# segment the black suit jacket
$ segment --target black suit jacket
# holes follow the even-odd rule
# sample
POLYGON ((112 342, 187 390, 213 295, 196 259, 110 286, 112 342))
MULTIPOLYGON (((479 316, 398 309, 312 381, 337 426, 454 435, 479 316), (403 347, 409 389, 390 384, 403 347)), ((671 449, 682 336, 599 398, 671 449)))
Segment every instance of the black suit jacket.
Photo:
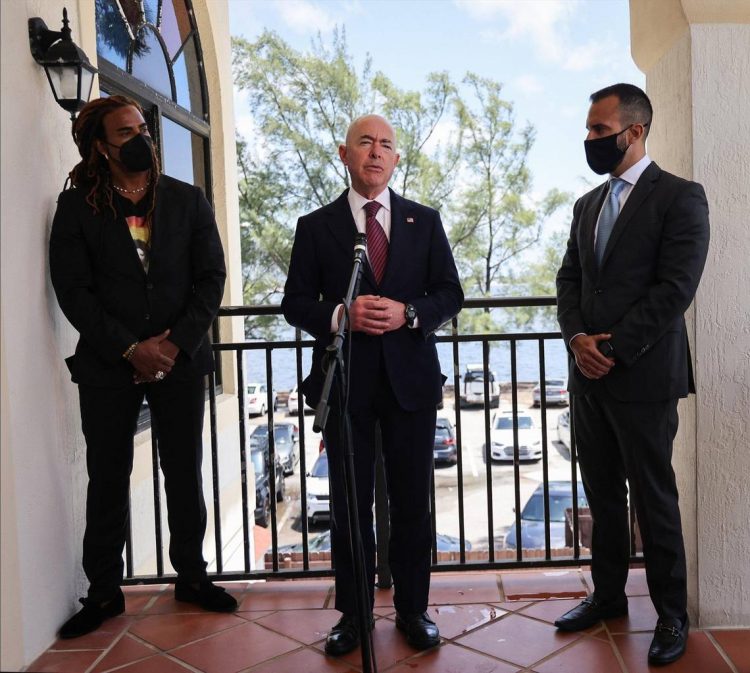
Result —
POLYGON ((86 202, 84 190, 75 188, 61 193, 52 228, 49 253, 52 284, 63 312, 81 335, 74 354, 67 362, 75 382, 101 386, 117 386, 132 383, 133 367, 121 357, 129 345, 171 329, 169 339, 181 349, 170 377, 186 378, 210 372, 214 366, 208 332, 220 304, 226 275, 223 252, 212 209, 199 188, 163 175, 157 185, 156 205, 153 219, 149 271, 145 273, 124 217, 114 217, 108 208, 96 215, 86 202))
POLYGON ((594 231, 607 188, 606 183, 589 192, 576 202, 567 250, 557 277, 558 318, 566 345, 576 333, 611 333, 616 364, 606 376, 595 382, 583 377, 571 357, 569 390, 580 395, 597 385, 603 385, 614 397, 623 401, 655 401, 683 397, 694 390, 692 371, 684 314, 693 299, 704 267, 709 241, 708 207, 703 187, 668 173, 652 162, 643 173, 630 194, 614 226, 600 266, 596 262, 594 250, 594 231))
MULTIPOLYGON (((464 299, 450 247, 437 211, 401 197, 391 191, 391 230, 388 261, 381 284, 377 285, 369 265, 365 265, 359 294, 375 294, 414 305, 418 313, 419 329, 410 329, 406 326, 378 337, 356 332, 351 336, 352 358, 350 374, 350 407, 355 408, 371 404, 372 385, 384 366, 395 395, 403 409, 412 410, 434 407, 441 399, 443 381, 437 356, 434 331, 458 313, 464 299)), ((325 348, 331 341, 330 325, 334 309, 346 295, 353 264, 353 252, 356 228, 345 191, 337 200, 299 219, 296 232, 282 306, 287 322, 311 334, 316 339, 311 372, 302 387, 309 404, 317 405, 324 379, 321 363, 325 348)))

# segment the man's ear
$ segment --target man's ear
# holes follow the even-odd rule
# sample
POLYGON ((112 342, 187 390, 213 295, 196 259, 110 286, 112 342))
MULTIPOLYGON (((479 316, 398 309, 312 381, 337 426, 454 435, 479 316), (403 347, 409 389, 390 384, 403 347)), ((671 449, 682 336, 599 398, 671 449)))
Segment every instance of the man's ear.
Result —
POLYGON ((342 144, 338 147, 340 159, 345 166, 347 165, 346 155, 347 157, 346 149, 346 145, 342 144))
POLYGON ((638 123, 632 126, 630 130, 636 140, 640 140, 645 139, 645 134, 646 128, 644 124, 638 123))

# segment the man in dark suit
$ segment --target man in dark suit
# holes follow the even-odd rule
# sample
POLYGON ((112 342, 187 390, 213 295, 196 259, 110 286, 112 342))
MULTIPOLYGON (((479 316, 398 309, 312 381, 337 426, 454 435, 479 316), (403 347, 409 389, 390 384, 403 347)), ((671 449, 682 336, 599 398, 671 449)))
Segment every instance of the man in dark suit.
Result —
POLYGON ((558 319, 571 356, 569 388, 572 395, 574 429, 584 486, 594 521, 592 544, 593 595, 555 622, 560 630, 584 630, 602 619, 627 614, 625 590, 629 560, 628 493, 636 513, 643 542, 648 588, 659 618, 649 652, 649 662, 664 665, 684 654, 688 630, 685 557, 676 484, 671 462, 672 444, 678 426, 677 401, 695 390, 684 314, 693 299, 705 264, 709 239, 708 209, 703 187, 663 171, 646 155, 645 142, 653 115, 647 94, 633 85, 617 84, 592 94, 587 123, 586 156, 591 168, 599 174, 610 173, 610 180, 581 197, 575 205, 570 238, 557 279, 558 319))
MULTIPOLYGON (((438 628, 426 613, 429 589, 431 535, 429 495, 436 413, 443 382, 436 351, 434 331, 460 311, 463 295, 453 258, 438 212, 397 195, 387 187, 399 158, 393 129, 384 118, 370 114, 353 121, 338 152, 351 177, 352 186, 335 201, 299 219, 282 306, 287 321, 316 337, 311 373, 302 386, 308 404, 317 405, 325 375, 320 363, 342 316, 352 264, 355 235, 359 231, 368 237, 368 263, 364 269, 359 295, 351 305, 346 348, 351 348, 349 411, 351 415, 359 521, 364 543, 370 610, 373 600, 375 545, 372 522, 375 426, 380 421, 391 520, 390 561, 395 587, 396 624, 412 646, 423 650, 439 643, 438 628)), ((359 642, 353 569, 350 553, 342 462, 343 443, 340 429, 341 401, 332 395, 332 411, 323 435, 329 456, 331 490, 333 550, 336 570, 336 608, 344 614, 327 638, 326 653, 336 656, 353 650, 359 642)))
POLYGON ((120 95, 94 100, 85 106, 74 123, 73 132, 82 160, 70 174, 73 188, 60 194, 50 239, 51 280, 63 312, 80 335, 75 354, 66 360, 79 391, 82 426, 87 448, 88 489, 82 563, 91 586, 80 610, 61 627, 61 638, 79 637, 97 628, 104 619, 124 612, 122 554, 128 525, 129 479, 133 461, 134 434, 144 395, 148 402, 165 480, 170 532, 170 559, 179 576, 175 586, 175 599, 198 604, 208 610, 227 611, 237 608, 235 599, 208 581, 201 547, 207 523, 201 473, 205 377, 214 367, 207 333, 220 305, 226 275, 222 247, 211 208, 199 188, 162 175, 141 108, 133 101, 120 95))

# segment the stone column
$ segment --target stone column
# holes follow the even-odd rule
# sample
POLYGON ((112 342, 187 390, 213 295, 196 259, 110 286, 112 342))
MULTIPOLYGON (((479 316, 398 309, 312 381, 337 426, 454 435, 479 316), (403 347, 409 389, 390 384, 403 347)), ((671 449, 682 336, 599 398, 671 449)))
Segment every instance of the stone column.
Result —
POLYGON ((701 183, 705 187, 710 207, 711 244, 704 274, 688 319, 698 394, 680 403, 680 429, 675 446, 674 463, 678 478, 688 561, 690 614, 697 626, 750 626, 750 465, 750 205, 750 0, 630 0, 632 55, 637 65, 646 75, 646 89, 656 111, 647 151, 667 171, 701 183))

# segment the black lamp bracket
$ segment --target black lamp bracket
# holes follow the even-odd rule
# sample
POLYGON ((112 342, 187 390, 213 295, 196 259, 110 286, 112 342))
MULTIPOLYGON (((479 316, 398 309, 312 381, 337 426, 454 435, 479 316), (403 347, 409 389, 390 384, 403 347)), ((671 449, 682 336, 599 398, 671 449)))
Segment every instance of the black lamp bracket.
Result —
POLYGON ((68 26, 69 22, 67 14, 67 9, 63 8, 63 27, 61 31, 53 31, 48 28, 45 22, 40 17, 35 17, 28 19, 28 28, 31 52, 36 62, 41 64, 45 63, 45 55, 50 47, 56 42, 64 38, 70 39, 71 31, 68 26))

